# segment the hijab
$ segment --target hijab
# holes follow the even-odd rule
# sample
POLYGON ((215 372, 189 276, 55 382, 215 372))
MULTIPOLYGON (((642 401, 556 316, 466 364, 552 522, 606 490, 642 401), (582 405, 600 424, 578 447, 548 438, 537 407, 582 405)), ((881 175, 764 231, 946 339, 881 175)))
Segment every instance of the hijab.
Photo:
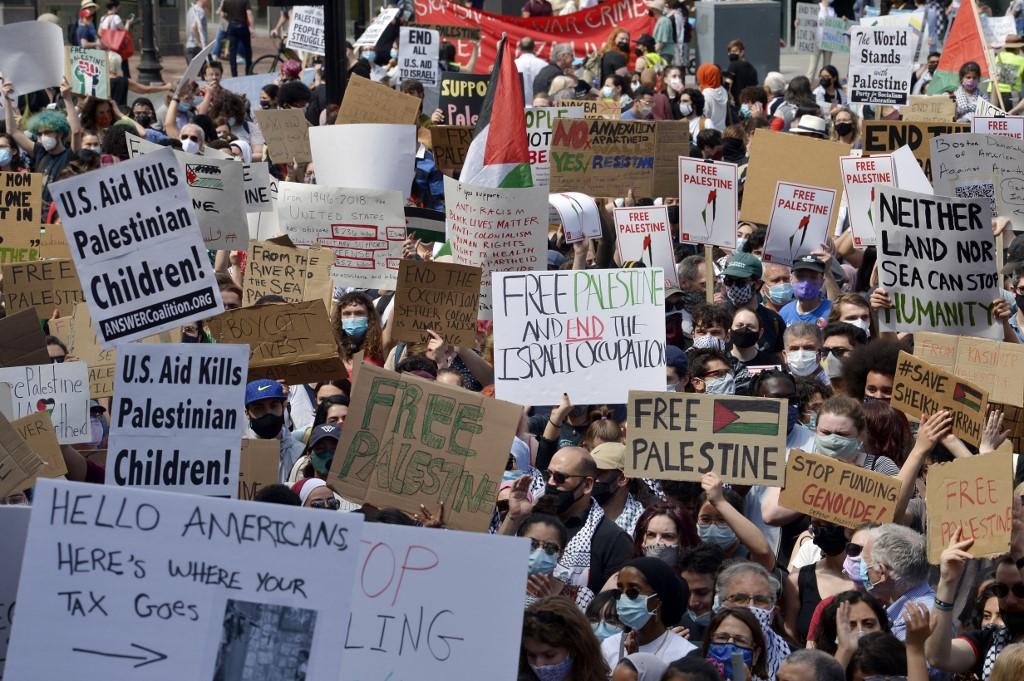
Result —
POLYGON ((721 70, 717 65, 708 63, 709 64, 703 64, 697 69, 696 78, 701 89, 714 89, 721 86, 721 70))
POLYGON ((243 163, 252 163, 252 150, 250 144, 244 140, 239 139, 231 142, 230 146, 236 147, 240 150, 241 154, 240 158, 243 163))

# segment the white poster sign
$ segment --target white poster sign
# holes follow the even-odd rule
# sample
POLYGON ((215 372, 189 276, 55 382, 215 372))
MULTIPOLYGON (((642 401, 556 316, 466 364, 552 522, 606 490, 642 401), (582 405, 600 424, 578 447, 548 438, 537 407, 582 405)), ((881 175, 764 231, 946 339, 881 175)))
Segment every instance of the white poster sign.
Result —
POLYGON ((279 182, 275 177, 269 176, 268 193, 270 205, 269 209, 259 212, 251 212, 246 214, 249 238, 255 241, 264 240, 283 235, 278 218, 278 202, 279 182))
POLYGON ((342 646, 364 522, 358 514, 314 511, 310 509, 41 479, 37 485, 18 595, 17 623, 10 644, 7 671, 8 679, 61 678, 166 681, 251 678, 246 670, 260 669, 259 678, 296 679, 337 678, 345 651, 342 646))
POLYGON ((1024 141, 1010 137, 987 134, 960 133, 935 137, 931 143, 932 176, 935 192, 941 196, 983 200, 988 203, 992 214, 1010 218, 1015 231, 1024 230, 1024 141))
POLYGON ((247 213, 254 213, 265 212, 273 210, 270 188, 272 181, 276 182, 270 174, 268 164, 258 163, 242 164, 242 174, 244 197, 247 213))
POLYGON ((13 624, 22 560, 27 534, 31 508, 27 506, 0 506, 0 527, 4 528, 0 535, 0 679, 3 679, 9 641, 13 624))
POLYGON ((180 96, 184 91, 188 87, 197 79, 204 66, 207 62, 208 58, 217 42, 211 41, 198 53, 189 62, 184 73, 178 83, 175 94, 176 96, 180 96))
POLYGON ((440 82, 438 71, 438 65, 440 42, 439 32, 435 30, 406 26, 401 26, 400 35, 398 60, 399 80, 415 79, 419 81, 426 87, 437 87, 440 82))
POLYGON ((277 205, 279 226, 295 245, 331 249, 335 257, 331 272, 335 286, 394 290, 397 284, 398 269, 406 233, 402 195, 395 191, 334 188, 327 186, 279 182, 277 205))
POLYGON ((43 411, 49 412, 59 444, 70 444, 92 441, 89 410, 89 387, 88 368, 85 362, 75 361, 60 363, 0 368, 0 383, 9 384, 11 399, 9 410, 5 399, 0 405, 5 409, 4 415, 12 421, 43 411))
POLYGON ((399 192, 404 200, 410 194, 415 172, 417 145, 415 125, 384 124, 340 124, 310 127, 309 132, 311 153, 318 183, 323 186, 380 190, 393 190, 399 192))
POLYGON ((498 273, 494 276, 494 343, 496 397, 521 404, 556 405, 566 392, 574 404, 626 404, 629 390, 664 390, 665 345, 664 274, 658 267, 606 270, 498 273))
POLYGON ((821 23, 821 42, 820 46, 822 50, 835 53, 850 53, 850 23, 847 19, 840 17, 826 17, 821 23))
POLYGON ((558 221, 562 224, 566 243, 576 243, 588 238, 595 239, 602 237, 600 214, 594 198, 579 192, 549 194, 549 205, 558 216, 558 221))
POLYGON ((525 111, 531 170, 534 186, 548 187, 550 180, 550 155, 551 137, 555 119, 561 118, 584 118, 584 107, 527 107, 525 111))
POLYGON ((796 30, 794 36, 795 45, 797 52, 806 53, 813 53, 820 48, 820 40, 818 15, 820 5, 816 3, 798 2, 796 6, 796 30))
POLYGON ((891 156, 896 174, 896 185, 906 190, 918 193, 930 194, 934 193, 932 185, 915 156, 913 151, 909 145, 905 145, 892 152, 891 156))
POLYGON ((826 240, 836 191, 819 187, 778 181, 762 260, 790 266, 798 259, 820 249, 826 240))
POLYGON ((665 287, 679 287, 668 210, 668 206, 661 206, 644 206, 616 208, 614 212, 615 225, 617 234, 616 247, 620 262, 639 261, 647 268, 661 268, 665 278, 665 287))
POLYGON ((849 102, 854 103, 889 105, 904 105, 909 102, 910 86, 914 63, 914 54, 917 44, 913 31, 909 28, 894 28, 853 26, 851 30, 851 42, 848 84, 849 102))
POLYGON ((378 14, 354 43, 355 48, 367 47, 373 49, 382 32, 395 18, 399 12, 399 8, 395 7, 382 8, 378 14))
POLYGON ((299 50, 322 56, 325 54, 324 33, 324 15, 322 6, 292 6, 291 19, 286 42, 288 49, 299 50))
POLYGON ((732 249, 736 248, 736 227, 738 223, 738 168, 736 164, 715 161, 711 162, 687 157, 679 158, 680 242, 694 244, 709 244, 732 249))
MULTIPOLYGON (((61 85, 65 66, 64 35, 61 26, 43 21, 28 21, 0 25, 0 74, 0 80, 12 82, 16 89, 16 94, 21 95, 51 87, 57 88, 61 85)), ((0 97, 0 111, 4 104, 0 97)))
POLYGON ((1024 117, 1018 116, 974 116, 972 120, 972 133, 985 134, 1020 140, 1024 140, 1024 117))
POLYGON ((870 156, 871 157, 855 156, 842 157, 840 161, 850 220, 853 228, 854 245, 860 248, 876 245, 877 239, 872 208, 877 186, 892 186, 896 184, 895 170, 892 157, 888 155, 870 156))

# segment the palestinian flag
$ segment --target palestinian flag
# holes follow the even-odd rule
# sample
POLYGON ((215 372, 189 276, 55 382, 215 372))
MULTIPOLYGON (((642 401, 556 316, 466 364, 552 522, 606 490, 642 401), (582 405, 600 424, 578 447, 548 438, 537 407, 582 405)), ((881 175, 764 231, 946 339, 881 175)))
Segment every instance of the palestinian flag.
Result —
POLYGON ((719 399, 714 402, 713 409, 713 433, 777 436, 780 431, 780 412, 779 403, 766 401, 748 400, 719 399))
POLYGON ((954 389, 953 400, 958 403, 966 406, 975 411, 981 412, 981 404, 983 400, 983 394, 967 385, 960 383, 956 383, 954 389))
POLYGON ((513 48, 507 41, 507 36, 503 35, 497 47, 497 55, 487 91, 460 177, 461 182, 488 187, 517 188, 533 186, 529 157, 529 152, 521 77, 515 64, 513 48))
POLYGON ((933 95, 949 92, 959 87, 959 69, 966 62, 973 61, 979 64, 983 79, 991 78, 991 54, 985 41, 976 5, 974 0, 963 0, 948 32, 938 66, 928 86, 927 93, 933 95))

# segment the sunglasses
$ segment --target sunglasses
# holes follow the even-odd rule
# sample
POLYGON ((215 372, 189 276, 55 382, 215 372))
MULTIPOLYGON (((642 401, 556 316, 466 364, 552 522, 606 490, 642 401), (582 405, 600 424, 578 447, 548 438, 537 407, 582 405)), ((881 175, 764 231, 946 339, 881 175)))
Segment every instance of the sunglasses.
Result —
POLYGON ((323 509, 338 510, 340 507, 340 502, 335 498, 315 500, 310 502, 310 507, 318 509, 323 509))
POLYGON ((856 557, 860 556, 861 552, 863 551, 863 547, 860 545, 852 542, 848 542, 845 549, 847 556, 852 557, 856 557))
POLYGON ((59 356, 57 357, 51 357, 51 362, 54 363, 64 363, 66 358, 65 356, 59 356))
POLYGON ((200 142, 200 138, 198 136, 194 135, 182 135, 181 140, 183 142, 186 140, 190 140, 194 142, 199 143, 200 142))
POLYGON ((531 548, 531 552, 536 550, 539 548, 543 548, 544 552, 551 556, 555 556, 559 554, 561 550, 559 546, 551 542, 543 542, 530 538, 531 548))
POLYGON ((749 279, 744 279, 728 276, 723 278, 723 284, 726 286, 742 286, 750 283, 752 281, 749 279))
POLYGON ((634 600, 643 594, 635 587, 631 587, 625 590, 619 589, 616 590, 619 595, 624 595, 631 600, 634 600))
POLYGON ((825 357, 830 354, 834 355, 838 358, 844 358, 850 352, 850 348, 836 347, 826 348, 822 348, 822 352, 825 357))
POLYGON ((997 582, 992 586, 993 592, 997 598, 1004 598, 1008 596, 1011 591, 1016 598, 1024 598, 1024 582, 1019 582, 1012 585, 1012 587, 1002 583, 997 582))
POLYGON ((587 477, 583 475, 567 474, 561 472, 548 470, 549 471, 545 471, 545 479, 553 480, 556 485, 564 484, 569 478, 578 478, 587 477))

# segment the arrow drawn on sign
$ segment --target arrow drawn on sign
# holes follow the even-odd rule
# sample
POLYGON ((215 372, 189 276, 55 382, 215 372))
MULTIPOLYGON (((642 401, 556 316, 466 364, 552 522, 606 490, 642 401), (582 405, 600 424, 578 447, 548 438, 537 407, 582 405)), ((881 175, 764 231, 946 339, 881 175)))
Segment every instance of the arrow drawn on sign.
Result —
POLYGON ((131 646, 141 651, 144 651, 150 655, 114 653, 80 648, 72 648, 73 652, 88 654, 111 658, 134 660, 140 661, 133 666, 138 668, 167 659, 167 655, 138 644, 132 643, 131 646))

